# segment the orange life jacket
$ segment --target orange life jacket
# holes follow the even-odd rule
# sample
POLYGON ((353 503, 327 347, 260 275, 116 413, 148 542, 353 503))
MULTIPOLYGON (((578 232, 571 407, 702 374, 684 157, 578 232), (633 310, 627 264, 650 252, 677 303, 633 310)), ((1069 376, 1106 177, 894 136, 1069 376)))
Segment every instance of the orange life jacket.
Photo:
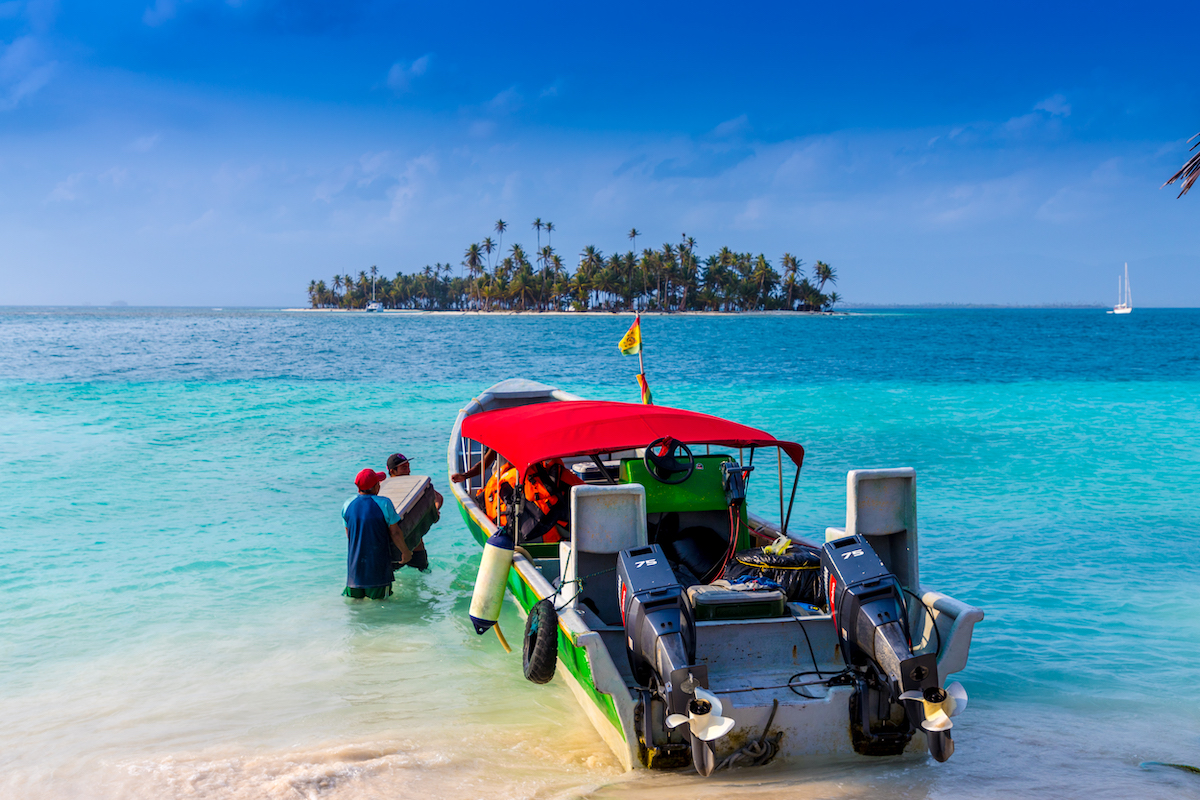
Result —
MULTIPOLYGON (((500 488, 501 484, 507 484, 515 490, 517 484, 518 476, 516 468, 509 466, 498 475, 494 473, 487 483, 484 491, 485 511, 489 519, 496 523, 500 502, 500 488)), ((507 522, 507 514, 500 514, 498 525, 502 528, 507 522)))
POLYGON ((569 515, 568 510, 570 486, 582 484, 581 480, 559 460, 547 467, 540 463, 531 468, 527 474, 524 489, 524 497, 536 507, 548 524, 536 525, 528 533, 534 534, 529 540, 537 539, 545 543, 552 543, 564 540, 569 536, 569 515), (550 480, 554 486, 554 490, 547 486, 544 480, 550 480))
MULTIPOLYGON (((522 530, 522 541, 537 541, 551 544, 565 539, 569 534, 567 507, 569 496, 564 496, 562 490, 583 482, 560 462, 547 468, 539 464, 532 468, 526 476, 523 490, 530 531, 522 530), (556 485, 557 492, 548 487, 543 481, 543 477, 556 485)), ((518 478, 517 469, 510 466, 497 475, 493 473, 484 488, 484 504, 486 514, 493 522, 497 522, 497 513, 501 512, 500 487, 505 483, 516 489, 518 478)), ((502 528, 507 522, 507 513, 500 513, 498 525, 502 528)))

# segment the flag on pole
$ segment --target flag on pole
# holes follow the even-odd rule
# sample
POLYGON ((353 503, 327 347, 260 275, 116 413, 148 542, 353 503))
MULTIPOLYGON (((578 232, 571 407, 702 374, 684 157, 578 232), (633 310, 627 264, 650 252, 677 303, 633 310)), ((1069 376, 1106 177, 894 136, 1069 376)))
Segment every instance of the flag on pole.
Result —
POLYGON ((640 315, 638 315, 627 332, 619 342, 618 346, 622 355, 627 355, 640 354, 641 348, 640 315))
POLYGON ((640 388, 642 404, 653 405, 652 396, 644 372, 644 367, 642 351, 642 342, 640 324, 640 314, 638 314, 630 328, 618 343, 619 350, 624 355, 638 354, 639 358, 639 372, 636 377, 640 388))
POLYGON ((652 405, 653 403, 652 395, 644 374, 640 373, 636 376, 641 392, 641 400, 643 404, 652 405))

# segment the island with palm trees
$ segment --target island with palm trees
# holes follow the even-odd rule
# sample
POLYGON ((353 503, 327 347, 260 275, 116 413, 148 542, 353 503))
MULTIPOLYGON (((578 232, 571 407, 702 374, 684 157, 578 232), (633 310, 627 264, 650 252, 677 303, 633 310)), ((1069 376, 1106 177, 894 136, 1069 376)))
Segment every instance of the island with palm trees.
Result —
POLYGON ((840 299, 836 291, 825 292, 826 286, 837 284, 836 269, 818 260, 805 275, 802 261, 788 252, 780 256, 778 270, 764 254, 740 253, 725 247, 702 259, 695 253, 696 240, 684 234, 679 242, 636 251, 640 231, 633 227, 625 237, 632 243, 628 252, 605 255, 595 246, 585 246, 572 273, 552 246, 553 222, 533 220, 536 242, 533 260, 519 242, 504 252, 502 243, 510 224, 498 219, 491 235, 466 247, 460 266, 440 262, 413 273, 399 273, 393 278, 380 276, 376 265, 353 274, 334 275, 331 281, 311 280, 307 291, 312 309, 364 309, 374 298, 385 308, 436 311, 571 311, 732 312, 765 311, 830 312, 840 299))

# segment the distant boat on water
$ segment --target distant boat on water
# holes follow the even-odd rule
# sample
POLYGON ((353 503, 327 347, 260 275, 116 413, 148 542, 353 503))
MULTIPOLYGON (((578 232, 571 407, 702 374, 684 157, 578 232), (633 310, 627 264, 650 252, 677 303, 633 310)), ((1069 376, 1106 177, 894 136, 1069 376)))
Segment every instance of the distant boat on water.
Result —
POLYGON ((1119 274, 1118 281, 1118 302, 1109 313, 1114 314, 1128 314, 1132 312, 1131 296, 1128 277, 1128 265, 1126 261, 1125 265, 1124 280, 1119 274))
POLYGON ((383 307, 381 302, 377 301, 375 297, 375 278, 374 273, 375 267, 372 267, 372 295, 371 302, 366 306, 365 310, 368 312, 377 312, 382 311, 383 307))

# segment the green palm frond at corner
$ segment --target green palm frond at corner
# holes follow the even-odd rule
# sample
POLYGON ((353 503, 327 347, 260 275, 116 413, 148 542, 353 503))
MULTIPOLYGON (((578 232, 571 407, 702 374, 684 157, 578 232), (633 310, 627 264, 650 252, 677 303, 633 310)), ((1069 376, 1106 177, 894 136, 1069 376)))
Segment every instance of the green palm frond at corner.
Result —
MULTIPOLYGON (((1199 151, 1186 162, 1182 168, 1163 184, 1164 187, 1181 180, 1181 190, 1176 197, 1181 197, 1187 193, 1200 175, 1200 153, 1199 151)), ((1188 143, 1200 138, 1200 132, 1189 139, 1188 143)), ((1194 150, 1200 146, 1200 140, 1189 149, 1194 150)))

